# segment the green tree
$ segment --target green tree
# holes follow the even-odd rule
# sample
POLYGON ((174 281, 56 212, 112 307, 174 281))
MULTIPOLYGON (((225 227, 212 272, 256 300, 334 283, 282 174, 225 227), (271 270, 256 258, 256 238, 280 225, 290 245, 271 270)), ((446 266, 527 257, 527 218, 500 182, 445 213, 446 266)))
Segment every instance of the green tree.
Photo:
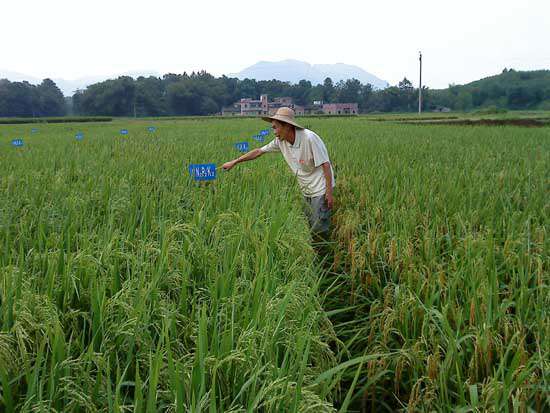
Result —
POLYGON ((133 116, 134 112, 136 93, 136 88, 135 81, 130 77, 124 76, 114 80, 109 80, 92 85, 82 92, 77 100, 79 109, 81 114, 90 115, 121 116, 133 116))
POLYGON ((344 82, 339 82, 337 85, 337 96, 336 101, 342 103, 359 103, 361 99, 361 84, 359 80, 355 79, 349 79, 344 82))
POLYGON ((411 82, 405 77, 403 80, 398 83, 398 88, 403 92, 412 92, 413 90, 413 86, 411 82))
POLYGON ((176 115, 182 115, 193 114, 194 110, 194 103, 193 102, 196 98, 191 91, 184 81, 180 81, 175 83, 170 84, 167 89, 167 100, 169 105, 170 113, 176 115))
POLYGON ((456 98, 456 102, 455 105, 456 109, 464 111, 468 111, 468 110, 472 109, 473 105, 472 96, 470 92, 466 90, 461 90, 456 98))
POLYGON ((364 112, 370 111, 370 106, 372 98, 375 92, 374 91, 372 84, 365 84, 367 85, 362 85, 361 90, 361 99, 359 103, 359 111, 362 113, 366 113, 364 112))
POLYGON ((25 117, 38 116, 38 104, 36 91, 36 87, 25 81, 23 82, 11 82, 5 79, 0 80, 0 117, 25 117))
POLYGON ((291 90, 291 94, 296 104, 301 105, 306 105, 311 103, 310 101, 309 94, 311 90, 312 86, 311 82, 306 80, 300 80, 298 84, 294 86, 291 90))
POLYGON ((36 88, 38 104, 37 104, 39 116, 64 116, 66 113, 66 104, 65 99, 61 91, 53 81, 47 78, 43 80, 41 84, 36 88))
POLYGON ((248 79, 241 80, 239 90, 240 88, 240 94, 242 98, 256 98, 258 97, 260 93, 257 89, 257 84, 255 80, 246 78, 248 79))
POLYGON ((147 77, 149 78, 139 77, 136 81, 136 96, 135 100, 137 116, 160 116, 168 114, 167 102, 166 102, 164 86, 161 79, 153 76, 147 77))
POLYGON ((323 101, 326 103, 332 103, 336 92, 335 89, 332 79, 330 77, 326 77, 324 81, 323 86, 323 101))

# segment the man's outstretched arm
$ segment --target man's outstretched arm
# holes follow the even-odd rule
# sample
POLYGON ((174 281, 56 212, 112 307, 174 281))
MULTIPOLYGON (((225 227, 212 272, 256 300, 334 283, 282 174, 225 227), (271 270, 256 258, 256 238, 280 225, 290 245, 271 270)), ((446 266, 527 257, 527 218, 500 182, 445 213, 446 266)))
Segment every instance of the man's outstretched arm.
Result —
POLYGON ((229 170, 234 167, 237 163, 254 160, 255 159, 261 156, 265 153, 259 148, 257 148, 251 151, 250 151, 236 159, 230 161, 223 164, 222 167, 225 170, 229 170))

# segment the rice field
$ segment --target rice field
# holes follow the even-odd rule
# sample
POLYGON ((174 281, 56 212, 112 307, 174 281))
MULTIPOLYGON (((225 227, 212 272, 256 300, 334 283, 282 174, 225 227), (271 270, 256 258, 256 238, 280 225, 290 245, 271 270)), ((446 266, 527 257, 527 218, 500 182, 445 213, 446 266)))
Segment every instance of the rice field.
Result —
POLYGON ((325 140, 334 166, 337 181, 332 240, 319 257, 303 216, 300 192, 282 157, 272 153, 219 174, 214 182, 195 182, 189 177, 188 164, 222 163, 239 155, 232 144, 248 139, 251 149, 262 145, 250 138, 267 124, 256 119, 120 120, 108 123, 32 125, 0 125, 0 411, 5 412, 286 412, 481 411, 540 412, 550 410, 549 240, 550 127, 411 125, 370 121, 360 118, 302 120, 325 140), (23 138, 23 147, 11 146, 12 139, 23 138))

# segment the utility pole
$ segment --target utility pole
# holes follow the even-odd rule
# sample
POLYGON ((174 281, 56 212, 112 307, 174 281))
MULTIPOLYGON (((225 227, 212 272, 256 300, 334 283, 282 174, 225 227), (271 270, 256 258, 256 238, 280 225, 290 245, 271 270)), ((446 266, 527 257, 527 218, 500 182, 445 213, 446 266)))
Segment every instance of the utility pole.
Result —
POLYGON ((418 113, 421 114, 422 110, 422 54, 423 53, 419 52, 420 73, 419 90, 419 98, 418 109, 418 113))

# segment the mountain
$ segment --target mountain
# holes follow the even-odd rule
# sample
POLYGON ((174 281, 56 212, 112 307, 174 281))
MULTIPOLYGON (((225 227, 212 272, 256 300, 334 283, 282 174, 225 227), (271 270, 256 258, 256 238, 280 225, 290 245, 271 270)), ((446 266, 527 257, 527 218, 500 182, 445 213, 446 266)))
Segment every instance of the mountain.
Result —
MULTIPOLYGON (((330 77, 334 83, 343 80, 354 78, 365 84, 370 83, 377 89, 383 89, 389 86, 387 82, 367 72, 360 67, 341 63, 333 64, 311 64, 296 60, 285 60, 277 62, 261 61, 237 73, 228 76, 243 79, 247 78, 259 80, 270 80, 275 79, 297 83, 301 80, 308 80, 314 85, 323 83, 326 77, 330 77)), ((51 78, 57 85, 65 96, 72 96, 77 89, 83 90, 90 85, 110 79, 114 79, 120 76, 130 76, 134 78, 141 76, 147 76, 163 77, 158 72, 150 70, 142 70, 102 76, 88 76, 75 79, 51 78)), ((21 73, 0 69, 0 79, 7 79, 13 82, 27 81, 32 84, 40 84, 43 79, 21 73)))
MULTIPOLYGON (((140 76, 153 76, 160 77, 161 75, 157 72, 149 70, 144 70, 142 71, 134 71, 122 73, 116 75, 90 76, 82 77, 75 79, 51 78, 56 84, 65 96, 72 96, 77 89, 86 89, 87 86, 110 79, 114 79, 120 76, 130 76, 137 79, 140 76)), ((0 79, 7 79, 13 82, 19 82, 26 81, 32 84, 39 84, 43 80, 32 76, 21 73, 0 69, 0 79)))
POLYGON ((323 83, 325 78, 330 77, 335 84, 339 81, 353 78, 357 79, 364 84, 369 83, 379 90, 388 87, 388 82, 379 78, 357 66, 349 65, 343 63, 331 64, 312 64, 296 60, 289 60, 275 62, 261 61, 237 73, 228 75, 231 77, 236 77, 242 79, 270 80, 274 79, 296 83, 303 79, 308 80, 314 85, 323 83))

